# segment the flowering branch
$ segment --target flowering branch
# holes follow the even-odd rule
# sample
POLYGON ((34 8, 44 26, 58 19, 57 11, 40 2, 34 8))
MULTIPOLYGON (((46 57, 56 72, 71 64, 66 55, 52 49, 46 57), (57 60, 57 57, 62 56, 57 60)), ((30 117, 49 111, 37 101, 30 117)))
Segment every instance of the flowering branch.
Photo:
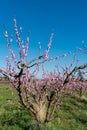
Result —
POLYGON ((41 79, 37 79, 36 76, 36 75, 39 70, 39 67, 42 63, 42 66, 45 62, 49 62, 53 61, 58 60, 67 56, 71 53, 69 52, 64 54, 60 56, 49 58, 48 55, 52 42, 53 37, 53 33, 51 34, 49 42, 46 49, 42 55, 40 51, 41 47, 40 42, 39 45, 39 56, 35 58, 30 61, 26 62, 26 58, 28 54, 29 41, 29 37, 26 38, 25 45, 21 37, 22 30, 21 26, 19 30, 18 29, 16 19, 14 19, 14 35, 11 35, 13 36, 9 39, 7 30, 5 28, 4 34, 8 48, 10 54, 9 58, 7 55, 6 59, 7 67, 6 65, 6 70, 0 69, 0 73, 9 78, 10 81, 15 88, 18 93, 19 99, 20 99, 20 103, 32 113, 37 121, 46 123, 47 122, 53 117, 56 107, 60 105, 60 100, 61 96, 64 92, 65 88, 70 89, 77 86, 86 86, 86 83, 81 82, 80 79, 75 76, 75 73, 79 70, 81 70, 87 68, 87 64, 84 64, 80 66, 75 66, 71 71, 71 67, 73 67, 76 57, 76 54, 74 57, 73 61, 72 61, 70 67, 66 67, 65 69, 62 65, 61 67, 62 69, 62 73, 61 73, 58 71, 57 71, 53 73, 49 72, 45 72, 44 67, 43 70, 43 76, 41 79), (19 61, 16 57, 13 50, 12 51, 11 43, 13 42, 14 38, 14 36, 15 36, 18 47, 19 57, 19 61), (30 73, 30 68, 34 67, 35 66, 36 67, 33 73, 30 73))

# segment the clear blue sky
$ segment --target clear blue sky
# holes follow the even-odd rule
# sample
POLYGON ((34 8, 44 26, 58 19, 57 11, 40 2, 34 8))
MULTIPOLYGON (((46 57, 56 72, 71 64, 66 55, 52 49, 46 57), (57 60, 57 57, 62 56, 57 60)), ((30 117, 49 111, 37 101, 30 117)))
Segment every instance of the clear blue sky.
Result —
MULTIPOLYGON (((81 47, 81 41, 84 40, 86 44, 87 42, 87 0, 0 0, 0 63, 1 61, 0 66, 2 65, 3 67, 4 63, 5 57, 7 54, 7 48, 3 35, 3 22, 8 30, 8 31, 10 34, 13 30, 13 18, 16 17, 18 26, 20 27, 21 25, 23 28, 24 39, 25 37, 26 39, 27 33, 29 30, 31 32, 30 37, 30 54, 29 52, 30 58, 31 58, 37 55, 38 55, 38 51, 37 47, 38 45, 38 41, 40 41, 42 45, 43 51, 46 47, 47 42, 48 43, 50 35, 53 30, 54 34, 54 37, 52 46, 50 52, 50 56, 53 56, 60 55, 68 51, 72 51, 72 54, 77 47, 81 47)), ((87 56, 82 54, 83 53, 78 53, 79 55, 77 56, 81 63, 86 62, 87 56)), ((68 57, 66 61, 66 63, 70 62, 71 61, 71 57, 68 57)), ((51 68, 53 67, 51 65, 47 65, 51 68)), ((13 48, 17 47, 16 46, 16 44, 15 44, 13 48)))

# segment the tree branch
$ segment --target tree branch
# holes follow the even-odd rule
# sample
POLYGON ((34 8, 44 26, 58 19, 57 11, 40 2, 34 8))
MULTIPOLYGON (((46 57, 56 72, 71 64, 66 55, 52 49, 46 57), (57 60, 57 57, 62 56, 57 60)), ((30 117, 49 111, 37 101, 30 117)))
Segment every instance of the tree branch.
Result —
POLYGON ((81 69, 83 69, 87 68, 87 63, 80 66, 76 67, 74 67, 74 68, 67 76, 64 82, 64 86, 69 80, 69 77, 75 72, 81 69))
POLYGON ((9 73, 1 69, 0 68, 0 73, 5 76, 9 78, 10 76, 13 77, 12 74, 9 73))
POLYGON ((29 61, 26 65, 27 66, 36 61, 39 60, 45 56, 43 55, 42 55, 38 57, 33 59, 34 60, 29 61))

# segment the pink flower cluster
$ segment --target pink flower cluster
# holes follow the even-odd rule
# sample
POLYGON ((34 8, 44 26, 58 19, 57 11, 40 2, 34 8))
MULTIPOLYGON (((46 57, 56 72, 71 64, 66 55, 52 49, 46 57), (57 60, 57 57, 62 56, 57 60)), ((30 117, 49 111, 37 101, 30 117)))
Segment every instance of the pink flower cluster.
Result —
POLYGON ((53 35, 55 34, 52 33, 50 37, 50 40, 47 46, 47 49, 45 50, 44 59, 47 59, 48 58, 48 54, 52 43, 53 35))
MULTIPOLYGON (((60 65, 61 71, 59 72, 58 70, 53 72, 46 72, 43 66, 42 67, 43 74, 42 75, 41 79, 37 79, 36 76, 39 70, 40 64, 42 64, 46 61, 51 61, 66 57, 71 52, 66 53, 61 56, 56 56, 58 57, 48 59, 48 55, 52 42, 53 37, 53 33, 51 34, 49 42, 45 51, 43 55, 40 54, 41 45, 39 41, 38 45, 39 43, 39 56, 35 58, 27 63, 26 63, 25 59, 26 59, 28 53, 29 41, 29 37, 26 38, 25 45, 21 37, 22 28, 20 26, 20 31, 18 31, 16 20, 15 18, 14 21, 14 34, 18 45, 19 55, 19 59, 18 61, 14 53, 14 52, 11 48, 11 44, 13 41, 13 35, 11 38, 9 43, 8 34, 8 33, 5 29, 4 36, 5 36, 8 47, 10 53, 10 57, 6 56, 7 70, 8 74, 10 74, 12 83, 19 93, 20 93, 19 89, 20 87, 21 91, 20 97, 21 95, 24 101, 25 99, 25 102, 30 103, 36 102, 38 103, 41 99, 41 102, 44 98, 48 101, 51 100, 52 96, 55 96, 55 98, 60 95, 61 97, 62 92, 66 89, 71 90, 74 88, 78 89, 82 87, 85 91, 87 88, 87 82, 81 81, 79 77, 77 79, 77 77, 73 72, 77 73, 77 69, 75 72, 75 70, 77 67, 73 69, 72 68, 74 65, 76 59, 76 55, 74 55, 73 61, 72 61, 70 66, 65 68, 64 67, 60 65), (33 73, 32 72, 31 74, 29 69, 34 66, 36 67, 33 73), (12 62, 9 61, 12 60, 12 62), (14 66, 13 64, 11 63, 14 63, 14 66), (16 69, 14 69, 15 66, 16 69), (13 67, 11 66, 13 65, 13 67)), ((84 74, 87 72, 85 71, 83 74, 84 74)), ((56 101, 57 103, 57 98, 56 101)))

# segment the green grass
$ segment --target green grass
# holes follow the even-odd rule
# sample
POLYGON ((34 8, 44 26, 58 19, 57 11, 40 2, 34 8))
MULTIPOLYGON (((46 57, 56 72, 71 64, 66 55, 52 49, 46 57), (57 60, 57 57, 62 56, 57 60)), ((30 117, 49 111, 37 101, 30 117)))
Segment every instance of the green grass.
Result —
MULTIPOLYGON (((9 84, 5 85, 0 85, 0 130, 38 130, 37 126, 34 121, 33 118, 29 112, 23 109, 22 108, 18 101, 18 97, 16 92, 14 88, 9 87, 9 84)), ((55 114, 56 118, 57 119, 52 120, 51 122, 46 125, 48 126, 41 125, 41 130, 87 130, 87 94, 85 94, 84 98, 79 98, 77 94, 74 96, 68 95, 70 94, 65 94, 62 98, 62 104, 60 108, 58 109, 57 110, 55 114)))

